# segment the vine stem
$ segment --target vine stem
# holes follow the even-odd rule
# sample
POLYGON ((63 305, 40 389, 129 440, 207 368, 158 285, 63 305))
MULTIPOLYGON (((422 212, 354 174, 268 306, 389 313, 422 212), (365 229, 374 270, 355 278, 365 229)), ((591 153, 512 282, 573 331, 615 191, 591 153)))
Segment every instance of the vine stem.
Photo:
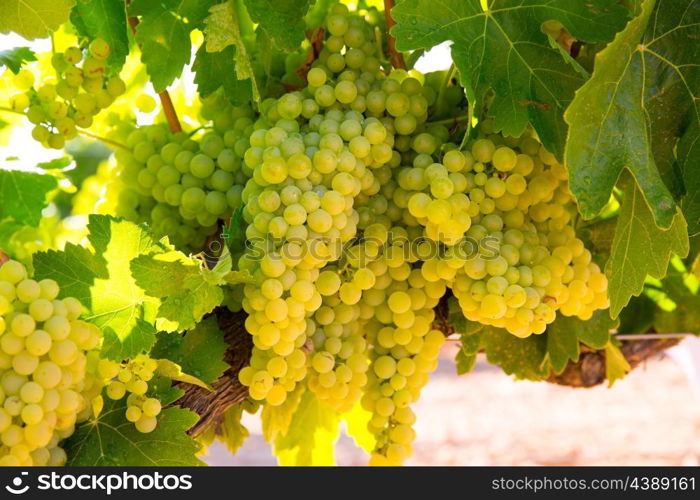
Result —
MULTIPOLYGON (((127 146, 111 139, 106 138, 93 133, 85 129, 77 128, 76 129, 80 135, 82 135, 93 138, 105 143, 128 151, 129 149, 127 146)), ((18 111, 0 105, 0 112, 6 112, 20 115, 25 116, 25 113, 18 111)))
POLYGON ((98 140, 102 142, 127 151, 131 150, 125 145, 119 142, 93 133, 85 129, 78 128, 78 133, 85 136, 98 140))
POLYGON ((384 0, 384 10, 386 22, 387 41, 389 52, 390 60, 394 68, 406 69, 406 64, 402 53, 396 49, 396 41, 390 32, 391 28, 396 24, 391 15, 391 10, 395 5, 395 0, 384 0))
POLYGON ((8 107, 2 106, 0 106, 0 111, 11 113, 13 114, 24 115, 24 113, 23 112, 17 111, 8 107))
MULTIPOLYGON (((182 131, 182 127, 167 89, 163 91, 158 93, 162 108, 168 124, 169 128, 172 133, 177 133, 182 131)), ((138 18, 131 15, 128 19, 128 23, 133 34, 135 35, 139 22, 138 18)), ((126 4, 128 8, 130 2, 127 0, 126 4)), ((140 43, 138 48, 141 48, 140 43)))
POLYGON ((464 115, 466 116, 458 116, 440 120, 432 121, 428 121, 427 124, 441 124, 446 125, 465 122, 469 121, 469 116, 464 115))

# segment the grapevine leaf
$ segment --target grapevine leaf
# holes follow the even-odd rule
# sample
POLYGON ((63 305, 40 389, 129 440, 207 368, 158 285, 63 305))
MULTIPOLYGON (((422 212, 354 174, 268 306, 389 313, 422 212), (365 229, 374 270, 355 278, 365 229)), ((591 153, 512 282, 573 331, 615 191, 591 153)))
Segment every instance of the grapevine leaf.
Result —
POLYGON ((343 416, 347 435, 352 438, 355 444, 366 452, 371 453, 376 444, 376 438, 368 429, 368 425, 372 417, 371 412, 365 410, 358 401, 350 411, 346 412, 343 416))
POLYGON ((208 3, 195 0, 168 0, 156 2, 148 0, 135 0, 130 4, 129 15, 140 16, 140 22, 136 30, 136 39, 142 48, 142 59, 156 91, 161 93, 177 77, 181 75, 183 67, 190 62, 191 52, 190 32, 199 26, 201 22, 206 15, 208 3))
POLYGON ((605 345, 606 377, 609 383, 609 387, 612 387, 615 382, 616 381, 623 378, 631 369, 630 365, 618 347, 610 341, 605 345))
MULTIPOLYGON (((610 331, 618 327, 619 323, 618 319, 612 320, 608 310, 599 310, 594 312, 592 317, 588 320, 574 322, 576 326, 578 338, 582 343, 593 349, 601 349, 606 345, 610 338, 610 331)), ((574 318, 566 318, 573 320, 574 318)))
POLYGON ((154 397, 160 400, 162 405, 164 406, 172 404, 184 395, 185 391, 179 387, 172 384, 172 379, 157 375, 148 382, 148 390, 147 395, 150 397, 154 397))
POLYGON ((221 283, 225 276, 231 271, 233 263, 231 255, 227 247, 224 246, 215 265, 207 275, 207 279, 212 283, 221 283))
POLYGON ((217 380, 224 372, 228 366, 223 359, 227 346, 223 339, 223 334, 219 328, 216 318, 212 316, 202 321, 193 329, 188 331, 183 335, 172 333, 159 333, 157 341, 150 354, 151 357, 168 359, 180 365, 185 373, 192 375, 206 383, 210 384, 217 380))
POLYGON ((650 309, 655 312, 653 322, 656 329, 661 332, 679 332, 700 334, 700 285, 697 278, 693 275, 688 274, 684 271, 671 270, 668 275, 663 281, 663 286, 668 296, 672 299, 674 306, 672 310, 665 310, 661 308, 650 309))
POLYGON ((62 24, 68 20, 71 8, 75 5, 75 0, 1 0, 0 5, 0 33, 8 33, 12 31, 29 40, 45 37, 55 30, 62 24))
POLYGON ((695 235, 700 234, 700 121, 694 121, 688 128, 679 142, 677 150, 678 154, 678 158, 683 174, 686 193, 681 205, 688 223, 689 235, 695 235))
POLYGON ((289 466, 323 466, 335 464, 334 448, 339 432, 339 419, 337 413, 329 407, 321 403, 313 392, 307 391, 302 395, 301 400, 292 418, 291 423, 287 432, 278 436, 274 443, 274 451, 280 465, 289 466))
POLYGON ((272 443, 281 435, 285 435, 289 431, 292 419, 300 403, 301 398, 305 391, 304 386, 300 384, 292 392, 288 394, 286 400, 279 406, 264 405, 262 409, 261 416, 262 434, 267 442, 272 443))
MULTIPOLYGON (((477 360, 477 354, 481 348, 482 342, 481 340, 482 336, 478 333, 466 334, 462 334, 460 339, 461 347, 456 356, 456 366, 458 375, 462 375, 471 371, 475 365, 477 360)), ((468 325, 480 324, 475 322, 468 322, 468 325)))
POLYGON ((245 243, 247 238, 245 234, 245 229, 247 225, 243 215, 243 207, 239 207, 234 212, 228 224, 223 227, 222 234, 222 238, 226 243, 229 250, 232 254, 239 254, 243 252, 245 248, 245 243))
POLYGON ((461 334, 463 338, 470 335, 477 333, 483 329, 484 325, 478 322, 471 321, 467 320, 459 305, 457 298, 453 296, 448 299, 448 324, 453 328, 456 333, 461 334))
POLYGON ((245 2, 251 19, 265 31, 277 48, 289 52, 296 49, 304 39, 305 24, 304 18, 309 6, 309 0, 290 0, 283 2, 278 2, 271 0, 246 0, 245 2))
POLYGON ((203 45, 197 52, 192 66, 195 73, 195 80, 200 96, 205 97, 222 88, 226 98, 234 104, 241 104, 250 100, 251 94, 250 81, 240 80, 231 77, 235 70, 234 59, 235 47, 229 46, 218 52, 208 52, 203 45))
POLYGON ((33 51, 27 47, 18 47, 0 51, 0 66, 4 65, 12 71, 13 73, 18 74, 22 66, 25 62, 36 61, 36 57, 33 51))
MULTIPOLYGON (((554 322, 548 326, 546 334, 547 344, 547 353, 546 358, 555 374, 560 374, 566 367, 570 360, 577 361, 579 357, 579 344, 576 330, 571 326, 581 326, 575 324, 575 318, 566 318, 560 315, 554 322)), ((583 323, 579 319, 577 323, 583 323)))
POLYGON ((243 271, 231 271, 227 273, 224 279, 229 285, 244 284, 258 284, 258 279, 254 276, 247 270, 243 271))
POLYGON ((653 325, 655 312, 657 308, 656 304, 648 297, 644 294, 636 297, 632 297, 629 302, 622 310, 619 316, 620 324, 617 330, 621 334, 628 334, 641 333, 645 332, 653 325))
POLYGON ((309 30, 314 30, 322 26, 330 9, 338 0, 314 0, 305 16, 305 23, 309 30))
POLYGON ((117 402, 109 401, 98 418, 78 425, 74 434, 64 442, 63 446, 69 458, 68 466, 199 466, 204 465, 195 455, 199 450, 199 444, 185 433, 199 419, 195 413, 179 408, 164 409, 158 417, 158 424, 154 431, 145 434, 138 431, 133 424, 125 419, 126 398, 117 402))
POLYGON ((672 225, 676 212, 674 198, 666 184, 677 190, 677 173, 673 171, 672 152, 686 115, 694 122, 700 119, 700 73, 697 61, 700 56, 700 10, 693 6, 694 0, 645 0, 642 4, 641 13, 629 22, 626 28, 598 55, 591 79, 578 91, 564 117, 570 127, 565 157, 570 174, 570 186, 578 201, 578 209, 587 219, 599 213, 608 200, 621 172, 626 168, 632 172, 651 208, 654 223, 667 230, 672 225))
POLYGON ((71 21, 79 34, 91 40, 100 37, 110 45, 110 54, 107 60, 110 66, 120 68, 124 63, 129 51, 129 44, 127 26, 127 19, 124 0, 94 0, 86 1, 82 0, 77 2, 71 14, 71 21))
POLYGON ((230 453, 235 454, 250 434, 247 428, 241 422, 243 412, 243 408, 240 404, 228 408, 224 414, 223 420, 219 427, 218 439, 223 442, 230 453))
POLYGON ((235 45, 234 59, 236 76, 238 80, 250 80, 253 99, 257 102, 260 101, 260 95, 249 55, 241 34, 238 20, 234 14, 231 2, 229 1, 214 6, 209 9, 210 14, 204 21, 205 27, 206 51, 211 52, 221 51, 230 45, 235 45))
POLYGON ((566 367, 570 361, 577 362, 580 354, 579 341, 594 349, 602 349, 609 341, 611 331, 619 322, 611 319, 607 310, 597 310, 591 318, 585 321, 575 317, 567 317, 559 314, 554 322, 548 325, 546 332, 547 342, 547 360, 555 374, 560 374, 566 367))
POLYGON ((495 118, 495 129, 511 136, 519 136, 530 122, 547 148, 561 159, 566 139, 566 125, 562 117, 577 88, 585 81, 577 69, 550 45, 548 37, 541 29, 542 23, 549 20, 560 21, 576 39, 588 42, 608 41, 624 24, 628 10, 611 0, 591 0, 586 2, 565 0, 491 0, 485 10, 480 0, 405 0, 391 10, 397 25, 393 30, 399 50, 428 48, 448 40, 453 41, 452 54, 468 99, 474 109, 482 109, 490 91, 496 92, 488 112, 495 118))
POLYGON ((609 279, 610 312, 613 317, 617 317, 621 310, 628 302, 631 296, 638 295, 642 292, 644 281, 647 275, 660 279, 665 275, 669 259, 673 253, 683 257, 689 252, 689 246, 686 221, 678 209, 671 226, 668 230, 659 229, 654 222, 654 217, 635 182, 628 180, 618 220, 610 257, 605 268, 605 272, 609 279))
POLYGON ((577 235, 581 238, 585 245, 593 254, 593 258, 601 265, 605 263, 609 257, 613 242, 615 233, 615 229, 617 221, 614 217, 597 221, 582 228, 577 231, 577 235))
POLYGON ((185 373, 180 365, 168 359, 159 359, 158 362, 157 373, 162 376, 172 380, 188 383, 205 389, 209 391, 213 391, 213 387, 196 377, 187 373, 185 373))
POLYGON ((89 233, 88 238, 94 250, 90 251, 76 245, 67 245, 64 251, 38 252, 34 257, 35 274, 39 279, 50 278, 59 282, 63 296, 77 297, 88 310, 84 318, 102 328, 104 336, 102 354, 110 359, 119 360, 131 357, 151 347, 155 341, 156 331, 154 327, 159 301, 146 295, 131 276, 129 265, 134 258, 153 249, 155 245, 145 227, 104 215, 90 215, 88 227, 89 233))
POLYGON ((223 299, 223 292, 219 285, 221 278, 212 271, 206 268, 200 260, 189 257, 178 251, 145 255, 135 258, 131 264, 131 272, 137 284, 150 296, 162 299, 158 312, 158 328, 167 331, 181 331, 193 328, 200 319, 220 304, 223 299))
POLYGON ((459 350, 456 355, 455 359, 457 374, 459 375, 463 375, 470 372, 474 367, 476 363, 477 359, 476 354, 466 354, 463 350, 459 350))
POLYGON ((47 194, 58 186, 56 178, 52 176, 14 170, 2 170, 0 172, 0 220, 10 218, 16 222, 36 227, 41 219, 41 213, 48 203, 47 194))
POLYGON ((544 335, 532 335, 526 338, 518 338, 501 329, 486 326, 482 334, 482 343, 489 362, 499 366, 508 374, 520 379, 542 380, 548 376, 549 370, 543 362, 546 354, 547 340, 544 335))
POLYGON ((64 156, 57 158, 44 162, 40 162, 35 166, 44 170, 57 170, 61 171, 67 167, 71 166, 74 160, 69 156, 64 156))

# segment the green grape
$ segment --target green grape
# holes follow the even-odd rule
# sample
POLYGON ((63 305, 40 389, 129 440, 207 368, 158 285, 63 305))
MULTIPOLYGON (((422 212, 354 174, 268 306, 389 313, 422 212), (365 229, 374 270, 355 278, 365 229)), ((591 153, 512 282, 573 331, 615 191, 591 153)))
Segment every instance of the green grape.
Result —
POLYGON ((207 193, 204 204, 205 209, 212 215, 220 215, 226 212, 228 205, 226 197, 224 193, 217 191, 212 191, 207 193))
POLYGON ((135 103, 136 107, 142 112, 147 113, 154 111, 156 107, 156 103, 154 99, 149 95, 145 94, 141 94, 136 98, 135 103))
POLYGON ((82 59, 82 51, 77 47, 69 47, 64 53, 64 59, 67 64, 72 66, 79 63, 82 59))
POLYGON ((102 60, 107 58, 110 54, 110 46, 105 40, 101 38, 97 38, 90 43, 89 48, 90 55, 98 60, 102 60))
POLYGON ((196 177, 201 179, 205 179, 211 176, 215 168, 215 164, 213 160, 208 156, 204 154, 196 154, 192 159, 189 166, 189 171, 196 177))
POLYGON ((201 189, 197 187, 190 187, 183 192, 181 200, 181 203, 184 208, 194 213, 195 213, 203 209, 206 199, 206 193, 201 189))

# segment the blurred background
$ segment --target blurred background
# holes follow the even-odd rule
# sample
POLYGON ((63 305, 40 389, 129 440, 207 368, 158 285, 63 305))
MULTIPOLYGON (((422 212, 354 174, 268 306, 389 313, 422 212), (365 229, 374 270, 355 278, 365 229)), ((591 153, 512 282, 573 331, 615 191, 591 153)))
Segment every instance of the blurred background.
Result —
MULTIPOLYGON (((459 345, 455 342, 447 342, 443 350, 439 367, 413 408, 417 414, 415 452, 406 465, 675 465, 700 466, 700 338, 687 338, 679 345, 637 367, 611 388, 603 385, 588 389, 564 387, 545 382, 516 381, 481 358, 470 374, 457 376, 453 360, 459 345)), ((259 417, 244 414, 244 423, 251 434, 235 456, 231 456, 223 446, 215 444, 203 459, 211 465, 275 465, 276 461, 261 434, 259 417)), ((346 436, 342 435, 335 447, 338 465, 366 465, 367 456, 346 436)))

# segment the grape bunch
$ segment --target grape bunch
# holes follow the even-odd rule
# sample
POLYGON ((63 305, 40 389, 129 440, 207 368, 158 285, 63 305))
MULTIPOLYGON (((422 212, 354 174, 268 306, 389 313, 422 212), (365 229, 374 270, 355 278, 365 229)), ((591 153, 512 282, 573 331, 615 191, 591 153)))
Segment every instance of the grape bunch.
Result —
POLYGON ((147 396, 148 383, 153 377, 158 364, 156 360, 152 359, 145 354, 139 354, 132 359, 121 362, 117 362, 95 356, 91 357, 88 369, 90 384, 88 393, 93 406, 94 413, 99 414, 104 403, 102 392, 111 400, 119 401, 126 396, 127 407, 125 411, 125 417, 129 422, 133 422, 136 429, 142 433, 151 433, 157 426, 157 416, 161 410, 161 403, 157 398, 147 396))
POLYGON ((202 248, 207 237, 217 230, 219 220, 231 217, 233 211, 241 205, 243 186, 252 173, 241 159, 248 146, 248 136, 253 130, 252 111, 249 106, 233 107, 225 105, 218 100, 212 99, 203 104, 203 115, 213 120, 213 130, 200 136, 191 136, 185 133, 171 134, 164 125, 153 125, 132 130, 125 138, 129 151, 117 151, 116 156, 121 172, 119 179, 111 189, 112 195, 118 197, 117 214, 129 220, 150 223, 156 236, 168 235, 176 246, 184 248, 202 248))
POLYGON ((85 388, 87 357, 97 352, 101 339, 100 330, 95 326, 79 320, 82 305, 74 298, 57 299, 60 289, 54 280, 34 281, 28 277, 25 267, 17 261, 9 260, 0 267, 0 402, 0 464, 17 466, 34 465, 63 465, 67 459, 65 453, 59 446, 60 441, 73 433, 76 422, 80 420, 89 404, 83 394, 85 388))
MULTIPOLYGON (((32 137, 46 147, 56 149, 62 149, 66 141, 75 138, 79 128, 88 128, 92 125, 94 117, 103 109, 109 107, 117 97, 125 93, 126 85, 122 79, 108 68, 106 61, 110 54, 110 46, 103 38, 97 38, 84 50, 76 46, 69 47, 62 53, 54 53, 51 62, 59 78, 46 80, 34 89, 33 80, 31 87, 24 93, 13 96, 10 105, 15 111, 26 112, 26 116, 33 125, 32 137)), ((31 75, 23 74, 20 78, 27 80, 31 75)))
POLYGON ((509 138, 491 134, 469 143, 470 151, 448 150, 441 161, 428 164, 428 159, 417 155, 412 166, 399 174, 399 185, 410 193, 406 209, 424 228, 425 236, 435 242, 447 245, 448 250, 425 262, 423 269, 424 277, 431 281, 446 280, 452 288, 467 319, 503 328, 520 337, 543 332, 559 311, 565 315, 589 319, 595 310, 607 307, 607 279, 575 233, 571 222, 575 207, 567 183, 567 170, 534 138, 527 134, 519 138, 509 138), (456 215, 464 218, 463 224, 454 224, 456 215))
MULTIPOLYGON (((478 135, 461 147, 451 141, 465 128, 429 122, 447 112, 434 87, 444 84, 447 75, 425 76, 415 71, 384 69, 370 16, 351 15, 343 4, 335 4, 326 17, 324 46, 306 74, 306 86, 297 78, 305 63, 297 52, 285 60, 286 84, 296 87, 277 98, 266 98, 255 112, 250 106, 233 106, 217 94, 203 100, 201 114, 208 127, 193 134, 171 133, 162 124, 128 130, 122 139, 130 151, 118 151, 119 180, 107 188, 120 216, 149 223, 157 236, 168 235, 178 247, 201 248, 220 222, 236 212, 245 220, 245 250, 235 258, 235 268, 252 276, 252 280, 228 295, 225 304, 246 311, 245 327, 254 341, 250 364, 237 374, 253 405, 280 406, 300 385, 337 412, 348 412, 358 401, 371 415, 369 429, 376 439, 371 465, 399 465, 411 454, 415 416, 411 408, 435 367, 444 335, 433 326, 436 305, 450 288, 468 320, 505 329, 519 338, 542 333, 558 313, 585 319, 608 305, 607 280, 574 230, 576 206, 568 187, 566 170, 529 130, 517 138, 495 133, 490 119, 480 121, 478 135)), ((161 403, 145 396, 154 361, 143 356, 120 364, 96 359, 89 365, 91 402, 99 408, 102 387, 109 398, 120 399, 128 393, 126 416, 142 433, 153 429, 161 403)), ((458 87, 451 87, 449 102, 458 105, 465 99, 458 87)))

